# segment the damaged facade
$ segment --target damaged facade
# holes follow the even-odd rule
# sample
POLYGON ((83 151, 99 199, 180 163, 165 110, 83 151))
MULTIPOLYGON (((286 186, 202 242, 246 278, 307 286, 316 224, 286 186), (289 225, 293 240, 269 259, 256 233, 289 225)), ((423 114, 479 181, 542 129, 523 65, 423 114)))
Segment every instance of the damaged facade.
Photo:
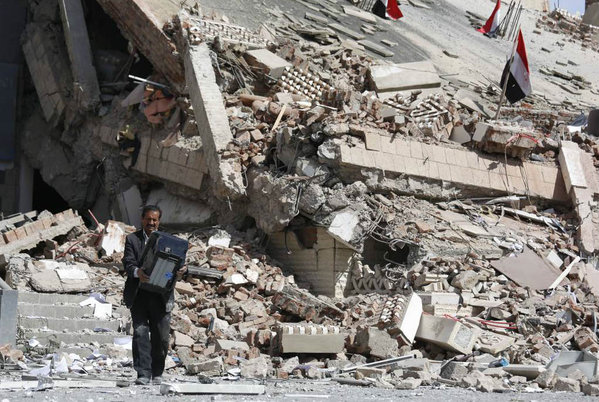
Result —
MULTIPOLYGON (((408 389, 439 383, 491 391, 536 387, 599 394, 597 322, 599 225, 599 146, 594 135, 571 123, 591 104, 567 99, 558 104, 537 93, 494 117, 501 89, 496 83, 476 84, 444 75, 432 61, 393 62, 389 43, 374 43, 373 35, 389 25, 347 2, 299 2, 310 10, 299 16, 272 9, 272 20, 253 30, 207 12, 199 5, 178 7, 167 1, 30 1, 20 43, 27 70, 18 148, 25 163, 15 171, 39 174, 29 181, 35 204, 52 211, 19 213, 0 220, 0 270, 8 291, 18 289, 19 349, 1 348, 3 359, 34 374, 53 377, 57 367, 76 373, 107 370, 131 375, 126 346, 131 323, 120 298, 124 281, 120 260, 124 236, 138 226, 141 205, 154 203, 164 209, 163 225, 191 242, 187 257, 192 277, 177 284, 168 367, 170 374, 254 378, 332 378, 341 383, 408 389), (103 346, 112 362, 80 358, 91 341, 103 346), (594 368, 580 366, 581 375, 558 367, 571 357, 595 362, 594 368), (40 180, 56 194, 56 201, 44 204, 35 197, 40 180), (56 353, 48 366, 42 356, 65 345, 78 346, 80 354, 56 353)), ((544 10, 534 32, 546 29, 586 40, 596 29, 561 12, 544 10)), ((540 70, 553 84, 573 95, 594 84, 558 68, 540 70)), ((167 385, 164 392, 183 392, 176 384, 167 385)), ((24 209, 13 202, 4 215, 24 209)), ((0 307, 0 321, 11 319, 0 307)))

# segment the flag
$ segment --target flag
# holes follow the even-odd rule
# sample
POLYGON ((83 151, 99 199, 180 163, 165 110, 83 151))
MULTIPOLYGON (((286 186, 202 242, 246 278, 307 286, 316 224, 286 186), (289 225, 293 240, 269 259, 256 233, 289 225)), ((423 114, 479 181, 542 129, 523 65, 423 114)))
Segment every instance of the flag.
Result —
POLYGON ((516 51, 511 60, 508 60, 504 69, 501 79, 501 87, 503 88, 507 80, 506 98, 512 104, 528 96, 532 91, 530 79, 530 74, 524 40, 520 29, 517 41, 516 51))
POLYGON ((373 13, 382 18, 389 18, 393 20, 397 20, 403 17, 403 15, 399 8, 396 0, 376 0, 372 10, 373 13))
POLYGON ((477 30, 483 34, 492 33, 497 29, 499 24, 500 14, 500 10, 501 0, 497 0, 496 5, 491 15, 483 27, 477 30))

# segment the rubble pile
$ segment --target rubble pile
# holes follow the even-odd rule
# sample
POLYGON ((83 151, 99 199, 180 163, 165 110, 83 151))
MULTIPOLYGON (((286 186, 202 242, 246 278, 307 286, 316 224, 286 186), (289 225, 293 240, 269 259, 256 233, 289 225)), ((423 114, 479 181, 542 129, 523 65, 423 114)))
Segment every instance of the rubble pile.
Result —
POLYGON ((562 9, 556 9, 541 17, 537 22, 537 28, 542 28, 550 32, 563 34, 567 36, 567 40, 574 42, 579 42, 583 48, 592 50, 599 51, 599 42, 597 39, 598 27, 583 23, 582 18, 573 15, 566 10, 562 9))
MULTIPOLYGON (((125 278, 121 263, 126 235, 134 231, 136 206, 154 203, 164 208, 164 227, 189 242, 186 279, 176 283, 167 371, 171 378, 190 374, 205 383, 234 379, 332 379, 338 383, 399 389, 451 385, 488 392, 559 390, 599 394, 599 342, 596 331, 599 288, 596 253, 599 248, 599 144, 577 119, 590 106, 577 97, 559 102, 538 93, 494 116, 500 89, 493 83, 469 82, 440 75, 432 61, 393 63, 371 56, 390 57, 389 50, 368 39, 387 28, 368 13, 332 2, 300 1, 310 9, 302 19, 272 8, 273 19, 255 31, 231 23, 225 16, 204 15, 199 5, 181 8, 175 16, 157 18, 131 5, 132 22, 111 0, 98 1, 128 39, 129 59, 106 56, 97 63, 99 83, 74 67, 86 95, 70 96, 74 77, 51 76, 58 100, 47 103, 45 80, 32 79, 43 107, 37 119, 54 126, 48 148, 88 151, 80 158, 65 158, 48 181, 63 188, 65 172, 76 169, 76 180, 65 193, 71 204, 81 206, 93 195, 87 193, 86 173, 97 175, 112 208, 119 209, 123 219, 98 221, 90 211, 89 230, 77 212, 19 214, 0 221, 0 271, 10 289, 19 290, 19 351, 1 347, 2 358, 33 376, 107 374, 128 379, 131 324, 121 298, 125 278), (153 70, 146 78, 124 74, 141 55, 153 70), (348 14, 364 21, 360 33, 349 28, 348 14), (149 49, 143 36, 152 37, 157 44, 149 49)), ((53 57, 37 57, 40 46, 72 53, 71 45, 40 34, 43 29, 68 36, 75 25, 64 26, 38 5, 38 21, 29 25, 23 40, 31 73, 51 66, 53 57)), ((558 10, 542 18, 537 25, 586 40, 593 30, 558 10)), ((573 94, 592 85, 583 77, 552 68, 542 70, 554 83, 573 94)), ((31 133, 40 121, 29 118, 24 142, 36 141, 31 133)))

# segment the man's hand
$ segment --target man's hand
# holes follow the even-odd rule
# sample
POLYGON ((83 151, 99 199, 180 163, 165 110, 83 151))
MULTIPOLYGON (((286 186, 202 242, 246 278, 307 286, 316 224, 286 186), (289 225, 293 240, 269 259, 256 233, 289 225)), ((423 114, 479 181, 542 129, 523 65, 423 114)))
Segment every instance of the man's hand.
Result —
POLYGON ((178 270, 177 275, 177 280, 180 280, 184 277, 183 276, 187 271, 187 265, 185 265, 180 269, 178 270))
POLYGON ((142 269, 138 269, 137 274, 139 278, 140 282, 145 283, 149 282, 150 278, 142 269))

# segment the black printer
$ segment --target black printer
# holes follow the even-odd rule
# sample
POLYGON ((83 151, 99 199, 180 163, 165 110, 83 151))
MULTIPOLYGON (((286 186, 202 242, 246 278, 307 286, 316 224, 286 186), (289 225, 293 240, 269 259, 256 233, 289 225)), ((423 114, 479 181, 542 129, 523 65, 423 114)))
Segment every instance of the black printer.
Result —
POLYGON ((146 243, 142 253, 142 265, 141 269, 150 277, 149 282, 144 283, 140 283, 140 288, 153 292, 164 293, 172 289, 175 283, 177 271, 182 268, 185 263, 185 259, 189 244, 187 241, 161 231, 156 231, 151 233, 146 243))

